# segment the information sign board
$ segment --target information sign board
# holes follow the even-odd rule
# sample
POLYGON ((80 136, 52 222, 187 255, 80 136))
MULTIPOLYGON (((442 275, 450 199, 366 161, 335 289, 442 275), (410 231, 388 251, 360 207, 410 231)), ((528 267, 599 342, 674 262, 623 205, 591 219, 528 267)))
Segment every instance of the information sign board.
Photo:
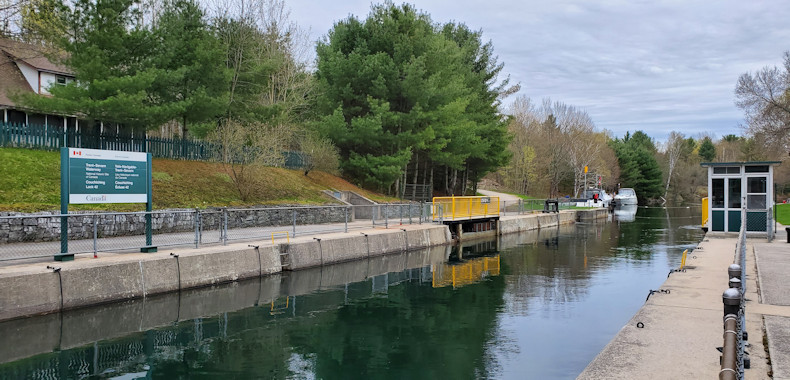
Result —
POLYGON ((68 188, 69 192, 68 203, 73 204, 116 203, 148 203, 148 177, 152 174, 148 173, 148 153, 73 148, 68 148, 68 188))

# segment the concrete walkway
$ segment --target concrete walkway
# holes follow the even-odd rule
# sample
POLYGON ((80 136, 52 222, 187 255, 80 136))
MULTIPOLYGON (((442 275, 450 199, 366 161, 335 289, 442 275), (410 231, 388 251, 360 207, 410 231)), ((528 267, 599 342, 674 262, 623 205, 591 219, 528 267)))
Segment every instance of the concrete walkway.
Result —
POLYGON ((790 246, 787 242, 784 227, 781 227, 773 243, 754 243, 754 250, 756 258, 756 267, 758 271, 759 302, 751 311, 764 317, 765 335, 774 379, 790 380, 790 280, 790 246))
MULTIPOLYGON (((718 347, 722 347, 723 315, 722 293, 727 287, 727 268, 733 261, 737 236, 708 234, 696 250, 690 253, 686 271, 672 273, 661 288, 670 292, 654 294, 631 320, 588 366, 578 379, 643 379, 647 378, 678 379, 716 378, 720 370, 718 347)), ((751 366, 744 374, 747 379, 790 379, 790 284, 787 280, 790 269, 790 249, 783 228, 771 244, 760 238, 747 237, 746 330, 749 334, 751 366)))

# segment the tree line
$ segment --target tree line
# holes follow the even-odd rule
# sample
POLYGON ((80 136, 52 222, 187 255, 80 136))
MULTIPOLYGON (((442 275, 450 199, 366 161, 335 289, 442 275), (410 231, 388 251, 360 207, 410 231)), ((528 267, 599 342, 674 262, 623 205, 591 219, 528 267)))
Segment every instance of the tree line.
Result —
POLYGON ((438 23, 411 5, 375 4, 366 18, 349 17, 339 21, 315 44, 316 60, 308 63, 305 53, 312 43, 289 17, 284 0, 220 0, 205 7, 194 0, 14 0, 0 12, 4 36, 49 46, 51 59, 72 69, 77 80, 51 87, 52 97, 21 96, 18 101, 36 110, 122 124, 126 128, 145 130, 169 128, 181 135, 209 139, 227 147, 222 157, 243 198, 252 166, 277 164, 283 149, 304 151, 312 157, 304 174, 314 169, 340 173, 360 185, 401 196, 407 185, 421 185, 441 194, 475 194, 477 183, 485 177, 512 191, 539 196, 579 196, 586 187, 634 187, 642 198, 688 201, 699 197, 706 173, 698 166, 701 161, 769 159, 787 151, 790 126, 790 53, 785 54, 784 67, 769 67, 740 77, 736 86, 736 105, 745 111, 747 138, 729 135, 715 141, 712 135, 689 137, 673 131, 666 142, 657 143, 641 130, 618 137, 597 129, 591 117, 580 108, 547 99, 537 103, 522 95, 503 111, 502 100, 520 89, 505 77, 491 42, 483 40, 482 34, 459 22, 438 23))

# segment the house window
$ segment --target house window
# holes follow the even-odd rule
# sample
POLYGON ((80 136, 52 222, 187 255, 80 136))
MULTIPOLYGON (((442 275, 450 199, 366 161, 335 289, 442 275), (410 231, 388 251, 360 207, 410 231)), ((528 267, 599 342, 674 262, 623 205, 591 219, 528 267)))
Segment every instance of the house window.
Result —
POLYGON ((73 78, 71 78, 64 76, 60 75, 56 75, 56 79, 55 83, 59 85, 64 85, 73 81, 73 78))

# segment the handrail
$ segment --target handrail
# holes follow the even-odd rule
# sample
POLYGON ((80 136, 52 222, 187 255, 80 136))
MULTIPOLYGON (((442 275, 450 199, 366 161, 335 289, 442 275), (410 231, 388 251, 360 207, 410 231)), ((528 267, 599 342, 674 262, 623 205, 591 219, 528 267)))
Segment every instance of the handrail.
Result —
POLYGON ((456 220, 471 219, 478 217, 499 216, 500 212, 500 197, 478 196, 453 196, 451 197, 434 197, 432 204, 432 220, 436 221, 443 220, 456 220))
POLYGON ((733 264, 728 267, 729 288, 723 293, 724 313, 724 331, 721 364, 720 379, 736 379, 740 380, 744 378, 744 369, 750 367, 750 361, 745 350, 745 342, 748 336, 745 330, 745 325, 746 257, 746 245, 747 217, 744 198, 741 214, 741 225, 735 251, 733 264))

